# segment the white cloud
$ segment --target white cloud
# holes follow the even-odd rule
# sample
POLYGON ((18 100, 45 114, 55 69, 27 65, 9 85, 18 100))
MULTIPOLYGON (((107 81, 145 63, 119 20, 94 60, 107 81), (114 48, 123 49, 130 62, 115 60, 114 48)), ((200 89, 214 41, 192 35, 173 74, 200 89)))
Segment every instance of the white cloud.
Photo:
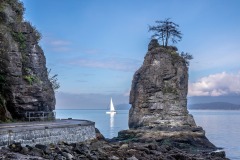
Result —
POLYGON ((54 40, 50 41, 50 44, 54 46, 65 46, 70 44, 70 42, 62 40, 54 40))
POLYGON ((50 38, 46 37, 44 42, 48 48, 52 50, 52 51, 61 52, 67 52, 71 50, 70 48, 71 42, 65 40, 57 39, 50 38))
POLYGON ((118 58, 114 57, 116 58, 112 58, 96 59, 79 59, 73 60, 70 62, 69 63, 73 65, 77 65, 83 67, 97 68, 108 69, 123 71, 135 71, 139 67, 141 62, 137 60, 125 58, 118 58))
POLYGON ((188 95, 191 96, 219 96, 231 94, 240 94, 240 72, 236 74, 223 72, 222 73, 214 74, 210 75, 206 77, 201 78, 201 79, 194 83, 190 83, 189 86, 188 95))

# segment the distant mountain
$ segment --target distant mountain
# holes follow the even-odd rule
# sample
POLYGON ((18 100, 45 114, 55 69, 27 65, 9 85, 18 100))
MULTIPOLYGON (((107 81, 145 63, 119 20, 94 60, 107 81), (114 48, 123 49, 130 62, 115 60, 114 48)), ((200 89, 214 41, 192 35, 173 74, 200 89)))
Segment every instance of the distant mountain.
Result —
POLYGON ((213 102, 211 103, 201 103, 188 105, 188 109, 201 109, 206 110, 204 109, 213 110, 240 110, 240 105, 232 104, 233 103, 221 102, 213 102))
MULTIPOLYGON (((224 102, 214 102, 210 103, 202 103, 192 104, 188 105, 188 109, 197 109, 201 110, 199 109, 206 110, 240 110, 240 105, 224 102)), ((128 110, 132 107, 131 106, 130 104, 119 104, 115 106, 115 109, 118 110, 128 110)))
POLYGON ((131 105, 129 104, 119 104, 115 106, 115 110, 129 110, 131 107, 131 105))
POLYGON ((188 104, 194 104, 205 103, 220 102, 225 102, 234 104, 238 104, 239 106, 240 102, 240 95, 234 94, 230 94, 232 95, 222 96, 194 96, 188 97, 188 104))

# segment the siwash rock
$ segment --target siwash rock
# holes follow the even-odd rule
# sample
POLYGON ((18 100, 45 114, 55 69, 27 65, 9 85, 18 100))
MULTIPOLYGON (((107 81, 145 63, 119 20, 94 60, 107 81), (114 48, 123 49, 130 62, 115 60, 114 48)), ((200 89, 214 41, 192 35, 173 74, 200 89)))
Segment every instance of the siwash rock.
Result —
POLYGON ((23 15, 24 9, 22 4, 16 0, 1 0, 0 3, 0 116, 2 121, 9 119, 23 119, 25 113, 29 111, 46 111, 51 112, 55 107, 55 97, 52 85, 48 78, 48 74, 46 66, 46 60, 43 52, 41 48, 38 44, 38 42, 41 36, 39 32, 28 22, 23 21, 23 15))
POLYGON ((196 127, 193 117, 188 113, 187 106, 188 77, 188 68, 183 58, 176 53, 176 48, 172 47, 165 48, 159 45, 156 39, 152 39, 148 47, 148 51, 143 64, 138 71, 137 69, 132 82, 132 86, 130 94, 130 103, 132 106, 129 113, 129 128, 135 129, 140 128, 158 128, 162 130, 169 129, 169 128, 174 129, 196 127))
POLYGON ((188 76, 188 69, 185 59, 178 55, 176 47, 170 46, 166 48, 159 45, 157 39, 152 39, 148 47, 148 51, 145 57, 144 63, 134 75, 130 95, 130 104, 132 104, 129 113, 129 130, 123 130, 118 133, 118 140, 124 140, 128 139, 137 140, 143 142, 157 142, 161 145, 167 145, 196 154, 195 150, 200 153, 204 152, 209 153, 217 149, 205 136, 205 132, 202 127, 196 126, 193 116, 188 113, 187 106, 188 76))

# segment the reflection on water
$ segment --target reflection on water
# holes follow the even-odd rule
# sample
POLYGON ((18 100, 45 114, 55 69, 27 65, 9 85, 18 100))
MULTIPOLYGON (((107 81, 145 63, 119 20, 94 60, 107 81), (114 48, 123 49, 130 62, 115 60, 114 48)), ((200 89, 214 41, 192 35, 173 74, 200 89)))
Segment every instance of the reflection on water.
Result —
POLYGON ((108 114, 110 115, 110 128, 113 128, 114 126, 114 119, 115 113, 108 114))
POLYGON ((110 120, 110 136, 113 137, 114 137, 115 132, 114 125, 114 119, 115 113, 111 113, 109 114, 110 120))

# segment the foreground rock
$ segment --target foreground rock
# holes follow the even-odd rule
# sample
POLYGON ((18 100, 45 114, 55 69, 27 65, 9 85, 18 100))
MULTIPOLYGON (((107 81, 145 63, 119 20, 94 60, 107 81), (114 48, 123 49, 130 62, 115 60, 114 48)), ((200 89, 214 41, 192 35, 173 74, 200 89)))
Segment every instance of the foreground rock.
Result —
MULTIPOLYGON (((34 147, 27 146, 23 147, 18 144, 13 144, 9 147, 12 149, 4 149, 0 151, 1 155, 0 159, 11 160, 23 158, 21 159, 48 159, 57 160, 62 159, 75 160, 79 159, 84 160, 107 160, 105 159, 114 160, 164 160, 168 159, 171 160, 221 160, 226 160, 224 152, 212 153, 201 152, 195 151, 189 152, 178 148, 173 146, 171 140, 155 141, 156 140, 148 141, 147 142, 142 140, 138 141, 137 139, 133 140, 129 139, 121 142, 108 142, 104 140, 94 140, 81 143, 74 143, 70 144, 63 142, 57 144, 43 145, 37 145, 34 147)), ((183 144, 185 142, 180 142, 183 144)))
POLYGON ((159 139, 161 138, 142 137, 138 138, 140 133, 136 132, 135 135, 131 134, 127 136, 126 131, 120 132, 118 137, 110 140, 106 140, 96 128, 96 139, 84 142, 78 143, 72 143, 60 142, 57 144, 51 144, 47 145, 37 144, 34 146, 23 146, 19 143, 12 144, 8 147, 0 150, 0 159, 9 160, 15 160, 19 159, 23 160, 27 159, 36 160, 48 159, 55 160, 63 159, 72 160, 107 160, 105 159, 114 160, 167 160, 165 159, 174 160, 228 160, 225 157, 225 152, 211 152, 207 151, 203 148, 199 150, 200 147, 196 145, 195 141, 184 141, 183 139, 179 140, 171 138, 167 138, 159 139))
POLYGON ((42 50, 38 43, 41 37, 40 33, 28 22, 23 21, 23 15, 24 9, 22 4, 17 0, 1 0, 0 3, 0 122, 15 119, 24 119, 26 111, 44 111, 51 112, 55 107, 55 97, 52 85, 48 78, 48 74, 46 66, 46 60, 42 50))

